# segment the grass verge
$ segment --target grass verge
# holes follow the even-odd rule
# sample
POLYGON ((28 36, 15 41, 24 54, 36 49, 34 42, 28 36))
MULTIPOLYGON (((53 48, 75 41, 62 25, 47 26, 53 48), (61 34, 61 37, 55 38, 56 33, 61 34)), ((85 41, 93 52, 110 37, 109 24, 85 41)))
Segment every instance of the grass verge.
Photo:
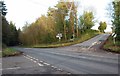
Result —
POLYGON ((69 41, 63 41, 50 44, 40 44, 42 45, 38 44, 40 45, 34 45, 30 47, 35 48, 54 48, 67 46, 79 43, 83 42, 96 36, 97 35, 99 34, 97 33, 87 33, 80 36, 82 37, 78 38, 77 38, 73 41, 67 40, 69 41))
POLYGON ((104 50, 117 53, 120 53, 120 42, 116 41, 116 43, 114 44, 112 36, 111 35, 105 43, 103 47, 104 50))
POLYGON ((0 57, 7 57, 12 56, 21 55, 23 53, 16 50, 13 48, 7 48, 9 47, 2 49, 2 52, 0 53, 0 57))

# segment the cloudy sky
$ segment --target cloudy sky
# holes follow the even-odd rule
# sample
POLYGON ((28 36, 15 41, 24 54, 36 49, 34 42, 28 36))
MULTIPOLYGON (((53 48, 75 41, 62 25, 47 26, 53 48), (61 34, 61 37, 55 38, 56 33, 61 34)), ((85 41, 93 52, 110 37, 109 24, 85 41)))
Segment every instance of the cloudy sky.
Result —
MULTIPOLYGON (((48 7, 54 7, 57 3, 60 0, 4 0, 6 4, 8 11, 8 12, 6 16, 7 20, 9 21, 13 21, 15 23, 17 28, 20 28, 18 27, 22 28, 24 26, 25 22, 31 23, 33 22, 39 17, 43 14, 47 14, 48 7)), ((95 16, 99 23, 99 21, 105 21, 109 24, 108 25, 107 31, 111 31, 110 28, 109 22, 107 14, 107 10, 106 10, 108 5, 111 0, 73 0, 79 2, 78 15, 79 13, 79 15, 83 13, 84 10, 92 10, 94 12, 95 16)), ((97 26, 99 26, 97 23, 96 26, 93 28, 97 28, 97 26)))

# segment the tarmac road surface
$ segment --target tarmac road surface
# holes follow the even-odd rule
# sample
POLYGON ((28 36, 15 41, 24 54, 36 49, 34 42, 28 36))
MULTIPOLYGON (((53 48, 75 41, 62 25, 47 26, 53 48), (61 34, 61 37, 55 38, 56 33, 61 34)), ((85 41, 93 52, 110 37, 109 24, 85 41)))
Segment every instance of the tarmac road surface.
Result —
MULTIPOLYGON (((47 64, 49 64, 55 67, 71 73, 74 74, 118 74, 118 54, 111 53, 105 52, 102 50, 98 49, 99 46, 100 45, 106 40, 109 35, 110 34, 102 34, 82 43, 70 46, 59 48, 27 48, 15 47, 15 49, 16 49, 23 52, 25 56, 29 56, 36 60, 43 61, 47 64), (95 48, 96 50, 96 51, 94 51, 91 51, 95 48), (99 50, 99 52, 98 53, 97 50, 99 50), (83 52, 84 50, 86 52, 83 52), (81 50, 82 52, 80 52, 81 50)), ((30 66, 32 64, 26 64, 30 66)), ((27 65, 22 65, 25 66, 27 65)))

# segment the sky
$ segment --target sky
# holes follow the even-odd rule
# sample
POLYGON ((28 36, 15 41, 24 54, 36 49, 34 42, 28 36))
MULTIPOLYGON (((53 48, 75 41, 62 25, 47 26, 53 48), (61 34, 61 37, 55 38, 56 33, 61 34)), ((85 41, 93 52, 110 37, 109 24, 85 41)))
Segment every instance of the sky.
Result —
MULTIPOLYGON (((13 21, 13 24, 14 22, 17 28, 22 28, 26 22, 31 23, 33 22, 42 15, 46 15, 49 7, 54 7, 57 3, 60 0, 4 0, 7 7, 5 8, 9 9, 6 11, 8 12, 6 16, 7 20, 9 21, 13 21)), ((94 12, 97 22, 95 25, 97 26, 93 27, 94 29, 98 29, 96 28, 100 25, 98 23, 101 21, 106 21, 108 25, 106 32, 107 31, 111 31, 110 26, 111 28, 110 23, 110 21, 107 14, 107 10, 106 10, 108 6, 108 5, 111 0, 73 0, 79 2, 78 11, 78 16, 82 14, 84 12, 82 11, 88 10, 92 10, 94 12)))

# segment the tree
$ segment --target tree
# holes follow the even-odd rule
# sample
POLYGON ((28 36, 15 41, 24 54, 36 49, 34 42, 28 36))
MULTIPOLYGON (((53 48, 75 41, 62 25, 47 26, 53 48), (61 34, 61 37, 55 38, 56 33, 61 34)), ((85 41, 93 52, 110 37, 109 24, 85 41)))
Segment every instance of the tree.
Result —
POLYGON ((2 43, 8 45, 9 45, 10 40, 9 39, 9 34, 10 36, 9 32, 10 34, 10 29, 9 24, 5 17, 2 16, 2 43))
POLYGON ((2 43, 8 46, 13 46, 18 44, 19 43, 18 38, 18 32, 15 26, 15 23, 14 25, 12 21, 9 23, 4 16, 3 18, 2 16, 2 43))
POLYGON ((114 1, 113 4, 113 21, 112 21, 115 28, 116 40, 120 41, 120 1, 118 0, 119 1, 114 1))
POLYGON ((62 0, 60 0, 56 6, 52 8, 50 6, 48 9, 47 16, 43 15, 34 22, 33 23, 26 26, 26 24, 24 27, 21 33, 20 32, 20 37, 19 37, 22 43, 26 45, 34 45, 44 43, 49 43, 57 41, 56 36, 58 33, 62 33, 63 35, 62 40, 65 40, 70 39, 73 34, 78 36, 77 33, 78 35, 77 24, 77 8, 75 4, 73 3, 75 2, 66 2, 62 0), (70 11, 70 7, 67 7, 68 3, 71 7, 72 4, 71 10, 73 11, 71 13, 70 11))
POLYGON ((80 16, 79 20, 80 24, 81 25, 79 25, 81 29, 85 31, 86 30, 91 29, 94 25, 94 17, 93 12, 89 12, 85 11, 82 16, 80 16))
POLYGON ((27 23, 24 27, 24 30, 20 33, 20 37, 19 37, 22 43, 26 45, 35 45, 45 43, 50 43, 56 41, 56 37, 55 39, 56 35, 55 25, 54 18, 50 16, 48 16, 42 15, 41 17, 36 20, 36 21, 31 24, 27 25, 27 23))
POLYGON ((6 6, 4 2, 5 1, 0 1, 0 12, 4 17, 7 13, 7 11, 6 6))
POLYGON ((16 28, 15 24, 11 21, 10 23, 6 20, 5 16, 7 12, 5 11, 7 11, 6 6, 4 2, 5 1, 0 1, 0 11, 1 15, 0 16, 2 16, 2 43, 8 46, 13 46, 18 44, 19 43, 18 38, 19 35, 17 34, 19 34, 17 29, 16 28))
POLYGON ((107 26, 106 22, 102 22, 102 20, 99 24, 100 26, 98 28, 100 31, 101 32, 103 33, 107 26))
POLYGON ((11 20, 9 24, 10 30, 9 35, 10 33, 9 38, 10 40, 9 44, 10 46, 17 45, 19 41, 18 40, 18 35, 19 37, 18 32, 15 25, 11 20))
POLYGON ((74 34, 75 36, 75 31, 77 36, 78 36, 78 32, 77 17, 77 4, 74 3, 76 2, 72 2, 60 0, 58 3, 59 4, 56 4, 55 8, 49 8, 48 12, 48 16, 52 16, 54 19, 56 23, 56 31, 59 33, 63 33, 64 36, 63 36, 65 40, 71 38, 70 36, 69 38, 70 34, 72 36, 74 34), (69 33, 69 36, 68 35, 69 33))
POLYGON ((67 14, 68 10, 66 6, 66 3, 65 2, 61 0, 62 1, 58 2, 58 4, 56 6, 60 15, 61 15, 61 19, 63 23, 63 25, 64 31, 63 29, 64 33, 64 37, 66 41, 67 40, 66 31, 66 26, 65 17, 67 14))

